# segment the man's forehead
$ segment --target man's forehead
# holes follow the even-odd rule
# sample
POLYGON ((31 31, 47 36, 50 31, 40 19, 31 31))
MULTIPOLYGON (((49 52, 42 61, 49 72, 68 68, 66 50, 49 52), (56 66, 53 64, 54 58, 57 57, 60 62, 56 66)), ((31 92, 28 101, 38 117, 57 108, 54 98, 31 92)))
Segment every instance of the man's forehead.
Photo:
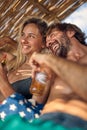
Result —
POLYGON ((49 30, 48 31, 47 35, 49 35, 53 33, 56 33, 61 30, 58 30, 60 29, 54 28, 49 30))

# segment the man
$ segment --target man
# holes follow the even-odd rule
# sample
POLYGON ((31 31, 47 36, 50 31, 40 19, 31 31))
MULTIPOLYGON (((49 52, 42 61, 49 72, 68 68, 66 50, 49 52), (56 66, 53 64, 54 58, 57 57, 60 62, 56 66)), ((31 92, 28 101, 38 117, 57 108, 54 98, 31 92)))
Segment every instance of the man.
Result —
MULTIPOLYGON (((78 61, 79 63, 81 58, 82 60, 82 57, 85 57, 87 52, 87 48, 83 45, 80 44, 81 40, 80 42, 81 38, 83 42, 81 43, 84 43, 84 36, 77 27, 71 24, 62 24, 60 23, 50 26, 47 34, 47 47, 51 49, 51 50, 56 56, 48 55, 34 54, 31 58, 31 62, 34 63, 36 62, 37 63, 39 67, 44 65, 48 65, 46 66, 49 67, 55 72, 57 76, 56 76, 54 81, 52 84, 50 94, 47 102, 42 112, 43 115, 42 115, 40 119, 41 119, 44 126, 44 122, 49 122, 49 121, 53 122, 54 125, 62 125, 63 127, 70 128, 79 128, 79 127, 87 128, 86 123, 87 125, 87 114, 86 116, 87 107, 86 103, 87 103, 86 91, 87 91, 85 86, 82 90, 81 85, 79 89, 79 87, 78 80, 76 80, 78 73, 77 74, 75 70, 75 74, 73 71, 74 70, 73 66, 70 61, 67 61, 61 58, 57 57, 59 55, 63 57, 65 57, 70 60, 71 59, 74 61, 78 61), (67 66, 68 63, 70 63, 70 67, 72 67, 73 68, 71 72, 71 70, 70 69, 68 74, 69 65, 67 66), (72 71, 74 73, 74 76, 72 75, 72 71), (72 82, 76 81, 76 84, 72 82), (79 37, 80 34, 80 39, 79 37), (66 62, 66 66, 65 64, 66 62)), ((38 124, 38 122, 36 126, 40 125, 38 124)), ((81 74, 80 77, 82 77, 81 74)))
POLYGON ((51 87, 51 89, 48 100, 42 112, 43 116, 41 116, 42 119, 46 121, 47 120, 51 120, 51 121, 59 123, 60 122, 61 124, 65 123, 65 126, 69 127, 70 125, 72 126, 78 126, 78 120, 80 121, 79 119, 87 121, 87 89, 86 85, 87 81, 86 76, 87 72, 87 68, 86 63, 87 63, 86 59, 87 55, 87 47, 84 45, 81 44, 85 44, 85 40, 84 35, 80 29, 76 26, 72 24, 62 23, 55 23, 57 24, 53 24, 49 27, 46 40, 46 45, 52 52, 52 53, 57 56, 49 55, 34 54, 31 58, 31 63, 35 62, 38 64, 39 68, 44 65, 47 65, 47 67, 50 67, 57 75, 54 82, 51 87), (74 63, 77 62, 80 64, 84 64, 84 67, 82 67, 74 63), (59 56, 66 57, 67 59, 67 61, 58 57, 59 56), (82 73, 85 74, 84 78, 81 77, 83 77, 82 73), (71 64, 70 60, 74 61, 71 64), (75 65, 77 66, 75 69, 75 65))

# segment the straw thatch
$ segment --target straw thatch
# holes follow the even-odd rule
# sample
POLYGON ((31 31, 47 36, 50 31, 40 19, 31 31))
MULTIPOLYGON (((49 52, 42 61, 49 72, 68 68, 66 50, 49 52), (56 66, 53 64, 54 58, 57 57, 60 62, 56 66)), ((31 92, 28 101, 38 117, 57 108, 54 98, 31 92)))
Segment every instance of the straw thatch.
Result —
POLYGON ((18 33, 19 26, 22 21, 24 17, 31 15, 38 16, 45 19, 49 22, 56 20, 61 21, 68 16, 80 6, 86 2, 87 2, 87 0, 0 0, 0 37, 8 35, 15 39, 18 33))

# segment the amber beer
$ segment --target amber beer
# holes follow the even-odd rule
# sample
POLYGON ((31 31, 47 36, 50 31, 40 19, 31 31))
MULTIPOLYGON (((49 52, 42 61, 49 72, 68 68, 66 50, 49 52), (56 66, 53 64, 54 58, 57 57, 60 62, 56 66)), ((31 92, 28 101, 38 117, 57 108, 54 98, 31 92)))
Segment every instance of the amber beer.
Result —
POLYGON ((34 79, 33 78, 32 83, 30 89, 31 94, 36 95, 42 95, 44 91, 44 89, 46 85, 46 81, 47 77, 45 73, 43 72, 39 72, 37 73, 36 74, 36 75, 34 79))

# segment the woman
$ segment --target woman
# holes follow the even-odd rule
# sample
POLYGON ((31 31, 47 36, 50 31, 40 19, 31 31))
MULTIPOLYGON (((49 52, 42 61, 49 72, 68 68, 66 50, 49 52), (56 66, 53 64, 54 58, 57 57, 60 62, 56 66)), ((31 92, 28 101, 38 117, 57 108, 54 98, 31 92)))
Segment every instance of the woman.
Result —
POLYGON ((24 20, 20 28, 18 42, 19 40, 19 43, 17 51, 17 57, 16 62, 14 59, 9 65, 9 70, 10 70, 8 74, 8 77, 9 81, 12 85, 15 91, 22 94, 23 95, 27 98, 31 98, 31 94, 29 92, 29 87, 31 84, 32 79, 31 78, 31 68, 28 63, 29 63, 29 60, 33 52, 40 52, 44 50, 45 46, 45 36, 47 29, 47 23, 41 19, 40 18, 36 18, 32 17, 33 18, 28 18, 24 20))
POLYGON ((31 98, 31 96, 29 92, 29 87, 31 83, 31 72, 32 70, 29 64, 29 60, 33 52, 43 52, 45 47, 45 34, 47 29, 47 25, 46 22, 41 19, 35 18, 32 18, 25 20, 21 28, 19 38, 19 43, 17 53, 17 57, 16 62, 14 59, 13 61, 13 65, 12 62, 11 62, 8 67, 9 67, 8 77, 5 75, 4 69, 0 63, 0 81, 1 85, 0 86, 0 90, 6 99, 0 106, 0 119, 4 120, 4 118, 9 117, 7 116, 17 114, 24 118, 29 119, 27 120, 31 121, 35 118, 39 117, 40 114, 46 100, 43 99, 45 98, 43 97, 48 96, 49 85, 49 81, 48 83, 48 87, 45 87, 45 89, 43 95, 39 97, 33 97, 33 100, 35 104, 32 104, 32 98, 31 101, 25 98, 31 98), (28 75, 22 75, 21 71, 27 72, 28 75), (3 110, 5 114, 5 116, 3 116, 3 115, 3 110), (17 81, 18 82, 14 83, 13 82, 17 81), (12 86, 13 84, 13 86, 14 88, 13 90, 12 86), (9 78, 9 80, 8 82, 8 78, 9 78), (10 83, 13 83, 11 85, 10 83))

